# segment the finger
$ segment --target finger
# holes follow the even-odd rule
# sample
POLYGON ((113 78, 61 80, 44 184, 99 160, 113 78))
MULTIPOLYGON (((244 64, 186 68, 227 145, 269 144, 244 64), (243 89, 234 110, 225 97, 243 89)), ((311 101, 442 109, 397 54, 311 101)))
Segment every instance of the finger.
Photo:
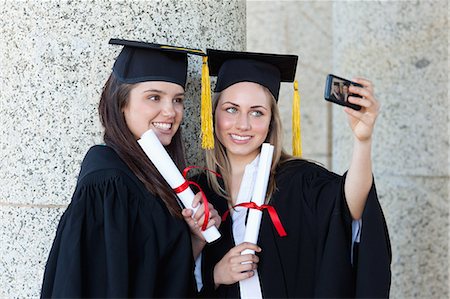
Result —
POLYGON ((255 263, 255 264, 259 262, 259 257, 258 257, 254 254, 246 254, 244 255, 234 256, 231 258, 230 259, 230 263, 238 264, 247 263, 255 263))
POLYGON ((193 208, 197 207, 200 202, 202 198, 202 196, 201 192, 198 192, 194 197, 192 204, 192 207, 195 207, 193 208))
MULTIPOLYGON (((215 219, 210 219, 208 222, 207 228, 208 228, 215 225, 216 223, 215 219)), ((203 221, 202 220, 200 224, 200 221, 199 223, 200 228, 203 224, 203 221)))
POLYGON ((367 99, 351 96, 348 97, 348 102, 353 103, 351 104, 356 104, 363 107, 367 108, 371 107, 374 103, 371 101, 367 99))
POLYGON ((183 217, 187 218, 188 216, 190 219, 193 211, 190 209, 186 209, 186 208, 182 210, 182 213, 183 217))
POLYGON ((369 80, 361 77, 357 77, 352 79, 353 82, 358 83, 371 90, 373 90, 374 86, 372 82, 369 80))
POLYGON ((187 221, 188 223, 192 222, 192 223, 197 225, 198 223, 198 221, 192 217, 193 211, 194 210, 188 209, 183 209, 182 212, 182 214, 186 222, 187 221))
POLYGON ((248 271, 246 272, 240 273, 235 275, 234 278, 234 280, 239 281, 252 277, 254 275, 254 271, 248 271))
POLYGON ((370 112, 368 113, 372 114, 378 115, 378 113, 380 109, 380 103, 375 99, 371 99, 373 100, 368 99, 353 97, 349 97, 348 100, 351 103, 356 104, 365 108, 365 111, 358 111, 363 113, 366 112, 370 112))
POLYGON ((257 265, 255 264, 249 263, 251 264, 241 264, 233 265, 231 268, 232 271, 234 272, 238 272, 238 273, 247 271, 251 271, 257 269, 257 265))
POLYGON ((374 97, 372 92, 368 89, 363 87, 352 86, 352 84, 349 89, 349 92, 353 94, 360 95, 360 96, 368 99, 372 99, 374 97))
POLYGON ((197 210, 193 216, 193 217, 196 221, 200 221, 199 220, 204 218, 204 205, 200 204, 200 205, 197 210))
POLYGON ((213 209, 212 210, 210 206, 210 218, 214 218, 219 217, 219 214, 217 210, 213 209))
POLYGON ((246 242, 244 242, 235 247, 239 252, 239 254, 246 249, 248 249, 253 250, 257 252, 261 252, 262 249, 257 245, 252 243, 246 242))
POLYGON ((218 213, 215 217, 214 215, 214 218, 211 218, 215 220, 215 224, 217 228, 218 227, 221 225, 222 220, 219 214, 218 213))
POLYGON ((195 221, 190 217, 185 217, 184 219, 185 221, 188 225, 191 231, 194 232, 198 230, 199 228, 195 221))

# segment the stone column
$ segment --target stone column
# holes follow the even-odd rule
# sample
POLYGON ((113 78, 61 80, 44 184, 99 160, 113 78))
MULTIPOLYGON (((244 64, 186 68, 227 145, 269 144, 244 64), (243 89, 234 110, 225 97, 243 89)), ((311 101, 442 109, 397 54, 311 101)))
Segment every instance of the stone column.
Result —
MULTIPOLYGON (((37 1, 1 1, 0 8, 2 16, 0 20, 1 35, 0 90, 0 249, 0 298, 26 298, 39 296, 44 267, 60 216, 70 201, 75 185, 81 160, 89 147, 102 141, 102 131, 98 118, 97 106, 101 90, 111 70, 113 61, 121 48, 108 45, 108 40, 113 37, 200 48, 212 47, 243 50, 245 46, 245 1, 186 1, 165 0, 161 1, 130 1, 126 2, 94 1, 45 2, 37 1)), ((191 163, 199 162, 199 111, 201 59, 193 56, 190 60, 186 113, 183 127, 186 138, 189 159, 191 163)))
MULTIPOLYGON (((449 155, 449 119, 448 6, 448 1, 433 1, 337 2, 333 4, 333 27, 334 71, 343 76, 365 76, 374 82, 377 96, 383 107, 377 123, 374 138, 374 174, 381 203, 383 207, 389 228, 393 253, 391 298, 449 298, 449 280, 448 276, 449 262, 449 176, 450 172, 449 155)), ((333 168, 340 173, 348 167, 352 146, 352 138, 345 116, 336 106, 333 110, 333 168)))
MULTIPOLYGON (((329 2, 313 1, 253 1, 247 1, 247 51, 300 55, 295 78, 298 80, 301 99, 301 115, 303 154, 305 158, 317 161, 329 167, 331 159, 331 105, 323 99, 323 90, 326 76, 332 67, 332 28, 331 24, 332 6, 329 2)), ((293 84, 282 83, 278 104, 283 122, 284 138, 284 146, 288 154, 292 152, 291 118, 293 89, 293 84)))

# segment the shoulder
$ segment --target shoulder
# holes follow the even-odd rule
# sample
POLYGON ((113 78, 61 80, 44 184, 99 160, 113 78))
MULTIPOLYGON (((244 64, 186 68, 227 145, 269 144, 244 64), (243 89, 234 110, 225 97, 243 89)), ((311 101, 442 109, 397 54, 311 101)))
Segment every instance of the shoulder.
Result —
POLYGON ((115 181, 133 187, 130 189, 134 189, 145 191, 143 185, 130 169, 114 150, 111 147, 103 145, 95 145, 89 149, 83 160, 78 180, 78 185, 101 185, 107 182, 115 181))
POLYGON ((110 204, 120 202, 124 205, 135 208, 139 206, 146 207, 144 210, 151 210, 155 208, 155 204, 159 202, 156 206, 162 206, 159 198, 151 193, 111 147, 99 145, 96 145, 89 149, 82 163, 75 190, 72 196, 71 205, 81 205, 110 204))
POLYGON ((107 170, 116 170, 124 172, 131 172, 129 168, 112 148, 108 146, 102 145, 95 145, 89 149, 83 160, 79 177, 79 181, 86 176, 95 172, 107 170))
POLYGON ((324 167, 318 163, 302 159, 294 159, 281 163, 277 168, 277 179, 283 180, 287 179, 291 180, 295 178, 305 180, 310 180, 316 178, 337 178, 341 176, 328 170, 324 167))

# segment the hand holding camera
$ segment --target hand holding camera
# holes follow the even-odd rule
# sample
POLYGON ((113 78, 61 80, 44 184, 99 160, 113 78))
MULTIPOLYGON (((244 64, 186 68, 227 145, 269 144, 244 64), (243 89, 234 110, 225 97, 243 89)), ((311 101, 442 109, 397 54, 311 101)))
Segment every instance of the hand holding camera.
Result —
POLYGON ((343 109, 348 115, 350 125, 356 138, 362 142, 371 139, 375 122, 380 110, 380 105, 374 95, 374 88, 371 81, 361 78, 357 78, 352 81, 341 78, 330 74, 328 75, 325 90, 325 99, 332 102, 347 107, 343 109))

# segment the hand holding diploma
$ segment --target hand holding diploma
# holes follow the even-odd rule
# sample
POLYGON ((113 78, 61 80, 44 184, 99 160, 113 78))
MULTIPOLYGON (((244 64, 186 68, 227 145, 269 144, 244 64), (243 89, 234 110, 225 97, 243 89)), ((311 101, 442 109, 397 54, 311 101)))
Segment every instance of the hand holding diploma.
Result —
MULTIPOLYGON (((147 130, 138 141, 138 143, 144 151, 147 156, 155 166, 172 189, 174 189, 178 197, 185 207, 194 211, 191 216, 195 216, 196 213, 200 206, 201 205, 193 206, 193 201, 195 196, 186 180, 182 175, 155 134, 152 130, 147 130)), ((220 237, 220 233, 215 226, 211 226, 201 232, 207 242, 212 242, 216 240, 220 237)))

